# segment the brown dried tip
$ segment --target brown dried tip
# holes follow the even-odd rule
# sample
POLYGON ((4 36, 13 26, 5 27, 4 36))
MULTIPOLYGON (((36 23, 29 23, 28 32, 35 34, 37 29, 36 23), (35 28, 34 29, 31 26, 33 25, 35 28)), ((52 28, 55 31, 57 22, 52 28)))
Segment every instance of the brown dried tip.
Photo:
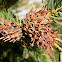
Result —
POLYGON ((44 50, 50 50, 52 48, 52 46, 54 46, 59 49, 60 51, 62 51, 62 48, 61 47, 59 47, 56 44, 59 44, 59 42, 62 42, 56 35, 52 33, 52 29, 50 25, 51 22, 54 20, 51 20, 49 17, 50 15, 52 15, 54 12, 57 12, 60 8, 58 8, 58 9, 51 12, 49 11, 41 9, 40 11, 36 12, 36 10, 34 12, 32 8, 31 11, 29 13, 27 13, 26 18, 25 20, 23 20, 24 27, 23 27, 24 33, 23 34, 28 35, 31 38, 31 41, 34 47, 35 42, 38 45, 38 47, 41 46, 41 50, 42 50, 42 46, 43 46, 44 50), (48 21, 47 19, 49 19, 48 21), (47 48, 45 48, 46 46, 47 48), (58 39, 59 39, 59 40, 58 39), (56 46, 57 46, 57 47, 56 46))
POLYGON ((20 28, 14 21, 4 20, 2 17, 1 24, 3 25, 0 25, 0 42, 4 41, 5 42, 10 41, 8 42, 12 42, 19 41, 22 36, 22 28, 20 28))

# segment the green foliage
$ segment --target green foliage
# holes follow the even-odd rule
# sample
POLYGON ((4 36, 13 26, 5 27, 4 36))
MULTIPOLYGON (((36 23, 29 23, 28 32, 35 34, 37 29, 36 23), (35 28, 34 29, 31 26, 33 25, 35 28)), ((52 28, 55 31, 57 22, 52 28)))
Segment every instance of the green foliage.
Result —
POLYGON ((47 10, 51 10, 52 12, 52 10, 58 8, 56 7, 62 6, 62 0, 46 0, 47 2, 47 10))
MULTIPOLYGON (((62 22, 61 24, 62 20, 62 9, 59 10, 59 11, 50 16, 50 18, 54 20, 51 24, 53 25, 51 26, 55 28, 52 29, 60 31, 56 34, 62 34, 62 22), (57 24, 58 24, 58 25, 57 26, 57 24)), ((61 35, 60 37, 62 37, 61 35)))
POLYGON ((10 14, 12 13, 8 10, 4 10, 6 9, 0 11, 0 21, 2 17, 5 19, 11 20, 15 21, 15 19, 13 15, 14 14, 10 14))
POLYGON ((51 19, 55 19, 61 21, 62 21, 62 9, 59 10, 59 11, 55 13, 50 16, 51 19))
POLYGON ((42 62, 52 62, 52 61, 48 55, 44 54, 42 55, 43 57, 42 62))
POLYGON ((54 52, 56 60, 56 62, 59 61, 60 51, 54 47, 54 52))

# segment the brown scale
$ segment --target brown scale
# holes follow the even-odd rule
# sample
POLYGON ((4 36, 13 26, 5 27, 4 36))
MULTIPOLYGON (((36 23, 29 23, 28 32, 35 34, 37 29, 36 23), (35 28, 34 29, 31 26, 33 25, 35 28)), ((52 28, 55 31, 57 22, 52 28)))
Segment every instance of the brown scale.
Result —
POLYGON ((2 37, 0 37, 0 41, 5 41, 6 43, 8 40, 9 42, 15 42, 15 41, 19 41, 22 36, 22 28, 19 27, 18 25, 14 22, 13 21, 8 21, 3 19, 1 20, 2 25, 0 25, 0 34, 2 37), (5 23, 5 22, 7 22, 5 23), (7 24, 6 24, 7 23, 7 24))

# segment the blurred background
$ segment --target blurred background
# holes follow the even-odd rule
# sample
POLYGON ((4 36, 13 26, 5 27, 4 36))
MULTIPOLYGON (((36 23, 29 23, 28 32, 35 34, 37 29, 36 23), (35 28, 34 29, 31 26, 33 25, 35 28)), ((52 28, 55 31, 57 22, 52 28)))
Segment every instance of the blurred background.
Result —
POLYGON ((0 9, 6 8, 10 10, 12 13, 13 14, 16 16, 17 15, 19 19, 19 20, 25 17, 26 13, 28 13, 33 6, 34 10, 36 9, 40 10, 45 3, 46 5, 45 0, 0 0, 0 5, 1 3, 0 7, 2 7, 0 9), (44 3, 43 4, 43 2, 44 2, 44 3))
MULTIPOLYGON (((17 5, 15 5, 16 6, 9 9, 13 9, 11 11, 15 15, 17 14, 18 17, 19 17, 19 19, 21 19, 25 17, 26 13, 28 13, 31 10, 32 7, 34 8, 34 11, 35 9, 40 10, 44 4, 44 3, 42 3, 42 0, 19 0, 19 2, 17 3, 17 5)), ((44 1, 43 2, 44 2, 44 1)))

